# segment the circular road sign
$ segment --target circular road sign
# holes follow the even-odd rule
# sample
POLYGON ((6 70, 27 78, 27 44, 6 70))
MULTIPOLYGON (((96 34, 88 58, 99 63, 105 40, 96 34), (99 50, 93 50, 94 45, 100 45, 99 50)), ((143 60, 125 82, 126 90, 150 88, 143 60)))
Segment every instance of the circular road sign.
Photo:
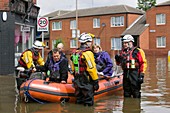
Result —
POLYGON ((43 17, 41 17, 40 19, 39 17, 38 24, 40 27, 46 27, 48 25, 48 21, 47 18, 43 17))

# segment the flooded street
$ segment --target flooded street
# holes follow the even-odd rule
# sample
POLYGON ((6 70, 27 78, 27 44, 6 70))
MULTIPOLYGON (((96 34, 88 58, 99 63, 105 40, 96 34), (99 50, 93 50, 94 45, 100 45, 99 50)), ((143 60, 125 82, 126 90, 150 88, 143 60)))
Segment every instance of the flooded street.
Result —
POLYGON ((72 103, 67 103, 63 104, 57 103, 50 103, 40 104, 35 102, 33 103, 27 103, 21 102, 18 100, 18 96, 15 90, 15 79, 13 75, 1 76, 0 77, 0 113, 161 113, 159 112, 165 113, 169 113, 170 111, 170 65, 168 68, 168 63, 167 56, 163 57, 149 56, 147 56, 148 66, 147 71, 145 77, 145 81, 142 85, 142 95, 141 99, 126 98, 124 99, 122 95, 122 91, 117 92, 114 94, 110 96, 106 96, 96 101, 94 106, 92 107, 86 107, 72 103))

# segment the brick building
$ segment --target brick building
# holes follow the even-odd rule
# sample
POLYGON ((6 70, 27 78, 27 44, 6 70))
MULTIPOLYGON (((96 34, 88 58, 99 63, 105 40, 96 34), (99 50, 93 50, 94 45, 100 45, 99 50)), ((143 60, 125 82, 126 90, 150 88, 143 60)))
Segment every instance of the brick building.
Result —
MULTIPOLYGON (((165 2, 159 4, 154 7, 153 7, 146 12, 146 22, 149 26, 149 50, 152 51, 153 54, 156 54, 161 55, 159 54, 167 55, 167 54, 170 49, 170 31, 169 33, 170 25, 170 1, 168 0, 169 1, 165 2)), ((150 51, 149 53, 151 53, 150 51)))
POLYGON ((124 5, 111 6, 85 9, 79 9, 77 14, 77 22, 76 20, 76 11, 72 11, 65 14, 50 18, 50 38, 49 43, 50 45, 48 50, 52 49, 56 39, 60 39, 64 40, 66 53, 69 53, 73 49, 77 47, 76 37, 75 35, 77 30, 78 34, 84 32, 89 32, 95 35, 96 37, 92 43, 98 43, 102 46, 103 50, 108 51, 111 56, 114 56, 115 52, 118 52, 121 48, 121 37, 127 34, 132 34, 135 39, 135 45, 140 47, 148 54, 163 55, 167 55, 170 48, 170 39, 168 38, 170 34, 169 30, 170 18, 169 19, 170 13, 170 1, 160 3, 145 12, 143 12, 140 10, 124 5), (78 23, 76 27, 76 22, 78 23))
POLYGON ((1 39, 0 44, 0 74, 10 74, 14 73, 15 62, 15 60, 17 64, 17 57, 26 49, 32 47, 32 44, 34 40, 36 32, 36 24, 38 13, 40 8, 36 6, 36 0, 1 0, 0 3, 0 41, 1 39))
POLYGON ((115 5, 117 6, 112 6, 100 7, 85 9, 81 9, 77 10, 78 14, 77 16, 78 18, 76 22, 76 11, 72 11, 68 13, 58 16, 54 17, 50 19, 50 43, 50 48, 48 49, 52 49, 56 39, 62 39, 65 45, 65 49, 68 54, 71 50, 76 48, 78 47, 78 43, 76 39, 76 30, 79 36, 82 32, 89 32, 95 35, 96 38, 94 39, 93 43, 97 43, 101 45, 103 49, 107 51, 112 56, 119 50, 121 49, 121 34, 139 17, 145 13, 142 11, 126 5, 115 5))

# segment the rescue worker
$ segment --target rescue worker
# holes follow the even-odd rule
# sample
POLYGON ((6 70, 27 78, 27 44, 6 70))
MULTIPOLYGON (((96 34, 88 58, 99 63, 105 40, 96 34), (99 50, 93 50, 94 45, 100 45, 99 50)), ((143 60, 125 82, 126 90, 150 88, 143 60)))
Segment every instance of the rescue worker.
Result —
POLYGON ((141 87, 142 82, 143 84, 144 79, 144 75, 146 70, 147 64, 147 60, 146 60, 144 51, 138 47, 134 47, 133 42, 134 44, 134 39, 131 35, 127 34, 122 39, 123 44, 123 48, 119 55, 117 55, 115 56, 116 64, 121 66, 123 70, 123 83, 124 97, 128 97, 139 98, 141 97, 141 91, 140 93, 141 87))
POLYGON ((79 38, 80 46, 77 50, 73 52, 71 56, 71 60, 73 64, 72 67, 74 68, 72 69, 74 73, 74 79, 73 81, 75 89, 76 103, 79 104, 83 104, 88 106, 92 106, 94 103, 94 91, 96 91, 99 89, 98 78, 96 66, 95 62, 94 55, 90 48, 92 43, 92 37, 90 34, 86 33, 82 33, 79 38))
MULTIPOLYGON (((20 78, 17 78, 17 88, 19 89, 21 84, 27 79, 30 77, 31 73, 37 72, 36 71, 36 65, 44 65, 45 62, 44 62, 43 58, 42 58, 40 53, 41 51, 45 46, 45 44, 43 42, 36 40, 33 44, 32 48, 25 50, 21 55, 19 60, 18 61, 18 66, 16 67, 24 67, 25 69, 24 73, 26 73, 24 74, 28 76, 24 78, 23 79, 20 75, 20 78)), ((18 73, 17 71, 16 73, 18 73)))
POLYGON ((48 62, 47 60, 44 66, 40 66, 36 67, 38 68, 38 71, 42 71, 47 73, 50 77, 49 76, 49 81, 51 81, 59 83, 63 83, 63 84, 67 83, 68 75, 68 61, 63 55, 62 57, 62 52, 58 49, 56 48, 52 50, 52 56, 49 60, 48 62))
POLYGON ((113 64, 109 54, 105 51, 102 51, 102 47, 101 49, 100 45, 95 44, 92 46, 92 50, 94 53, 95 61, 98 73, 98 75, 101 75, 107 77, 112 77, 113 74, 114 76, 113 71, 113 64))

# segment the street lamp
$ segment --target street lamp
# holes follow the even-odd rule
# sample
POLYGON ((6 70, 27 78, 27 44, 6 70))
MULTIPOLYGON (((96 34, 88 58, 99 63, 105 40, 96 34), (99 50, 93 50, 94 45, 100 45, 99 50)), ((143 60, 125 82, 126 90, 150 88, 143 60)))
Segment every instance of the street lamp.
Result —
POLYGON ((78 1, 76 0, 76 40, 77 38, 76 42, 77 44, 76 44, 78 48, 78 8, 77 9, 78 6, 77 5, 78 1))

